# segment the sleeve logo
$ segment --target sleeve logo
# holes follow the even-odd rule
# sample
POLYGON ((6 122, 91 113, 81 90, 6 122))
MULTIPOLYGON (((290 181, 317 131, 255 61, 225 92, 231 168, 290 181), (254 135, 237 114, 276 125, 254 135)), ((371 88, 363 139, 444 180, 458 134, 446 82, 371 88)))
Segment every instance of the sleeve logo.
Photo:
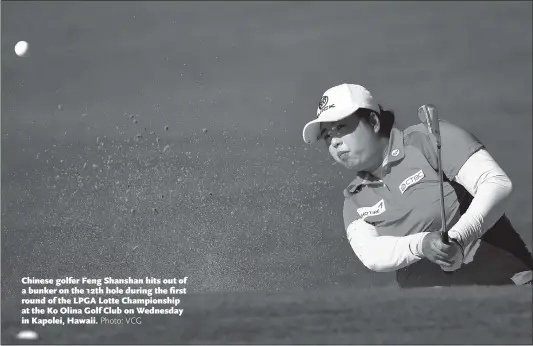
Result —
POLYGON ((424 179, 424 174, 422 170, 421 170, 405 179, 399 186, 400 192, 403 194, 409 187, 414 185, 421 181, 423 177, 424 179))
POLYGON ((383 199, 373 206, 369 207, 362 207, 357 209, 357 211, 363 220, 368 217, 375 216, 379 215, 386 211, 384 200, 383 199))

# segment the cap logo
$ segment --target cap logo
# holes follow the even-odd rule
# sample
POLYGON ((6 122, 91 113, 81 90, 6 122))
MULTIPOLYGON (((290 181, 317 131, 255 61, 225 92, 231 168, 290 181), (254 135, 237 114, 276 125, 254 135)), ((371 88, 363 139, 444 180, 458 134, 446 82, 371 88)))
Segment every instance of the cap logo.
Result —
POLYGON ((319 103, 319 109, 321 109, 322 110, 327 104, 329 100, 328 96, 324 95, 321 99, 319 103))
POLYGON ((335 108, 335 104, 327 105, 329 100, 328 96, 324 95, 321 99, 318 106, 319 110, 317 116, 318 117, 325 111, 332 108, 335 108))
POLYGON ((395 157, 399 155, 399 151, 398 149, 394 149, 391 153, 392 156, 395 157))

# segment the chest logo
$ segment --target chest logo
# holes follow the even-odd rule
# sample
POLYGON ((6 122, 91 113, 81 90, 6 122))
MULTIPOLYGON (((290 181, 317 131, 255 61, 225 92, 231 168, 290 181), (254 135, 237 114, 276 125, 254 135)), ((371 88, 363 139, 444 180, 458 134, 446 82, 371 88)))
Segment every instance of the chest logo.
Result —
POLYGON ((369 207, 362 207, 357 209, 357 211, 363 220, 367 217, 380 215, 381 214, 386 211, 384 200, 383 199, 373 206, 369 207))
POLYGON ((399 186, 400 191, 402 194, 411 186, 421 181, 424 176, 425 176, 422 170, 421 170, 405 179, 399 186))

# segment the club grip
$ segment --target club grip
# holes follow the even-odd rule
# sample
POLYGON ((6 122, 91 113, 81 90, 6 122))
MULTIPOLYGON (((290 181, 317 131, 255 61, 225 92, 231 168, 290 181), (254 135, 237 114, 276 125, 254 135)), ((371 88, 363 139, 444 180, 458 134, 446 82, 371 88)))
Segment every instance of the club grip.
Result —
POLYGON ((450 243, 448 235, 448 232, 446 231, 441 231, 441 239, 444 244, 449 245, 450 243))

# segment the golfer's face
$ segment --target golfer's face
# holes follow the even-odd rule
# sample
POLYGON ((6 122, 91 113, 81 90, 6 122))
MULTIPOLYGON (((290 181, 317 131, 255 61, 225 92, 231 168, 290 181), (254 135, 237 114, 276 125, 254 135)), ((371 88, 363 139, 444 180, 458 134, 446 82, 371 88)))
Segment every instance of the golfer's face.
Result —
POLYGON ((364 171, 370 168, 373 163, 376 154, 379 154, 377 148, 376 135, 370 126, 356 116, 354 115, 335 123, 325 123, 321 124, 322 138, 327 144, 330 154, 337 163, 341 164, 346 168, 358 171, 364 171))

